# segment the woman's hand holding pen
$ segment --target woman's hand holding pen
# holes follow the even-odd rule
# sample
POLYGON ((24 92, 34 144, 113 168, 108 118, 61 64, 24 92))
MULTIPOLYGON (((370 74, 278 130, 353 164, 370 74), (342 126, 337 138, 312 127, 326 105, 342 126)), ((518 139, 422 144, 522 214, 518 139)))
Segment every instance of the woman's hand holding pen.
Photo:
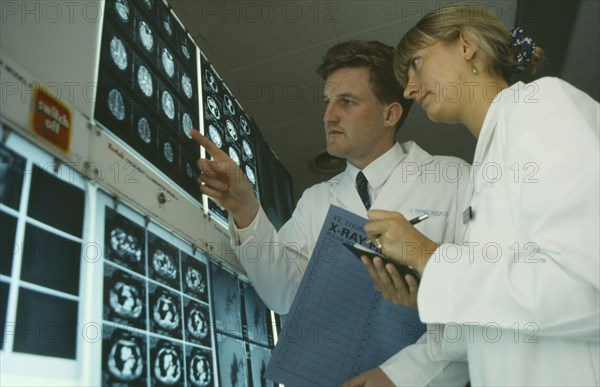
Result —
MULTIPOLYGON (((422 266, 412 266, 414 260, 419 261, 417 257, 408 257, 407 252, 413 254, 417 251, 414 247, 406 252, 407 243, 413 244, 418 243, 414 239, 425 242, 433 251, 437 246, 412 226, 428 218, 426 214, 408 221, 400 214, 396 212, 373 210, 368 213, 369 222, 364 228, 370 238, 382 251, 386 256, 403 264, 407 264, 422 273, 422 266), (408 239, 404 228, 410 228, 410 234, 408 239)), ((402 276, 395 266, 391 263, 385 264, 378 256, 372 260, 364 255, 361 259, 367 269, 375 285, 376 290, 380 292, 383 298, 398 306, 417 307, 418 281, 411 275, 402 276)))
POLYGON ((435 250, 439 245, 432 241, 416 229, 413 225, 417 220, 408 221, 401 213, 391 211, 375 210, 368 211, 369 222, 365 225, 364 229, 367 233, 370 240, 382 250, 383 254, 422 273, 428 261, 435 250))

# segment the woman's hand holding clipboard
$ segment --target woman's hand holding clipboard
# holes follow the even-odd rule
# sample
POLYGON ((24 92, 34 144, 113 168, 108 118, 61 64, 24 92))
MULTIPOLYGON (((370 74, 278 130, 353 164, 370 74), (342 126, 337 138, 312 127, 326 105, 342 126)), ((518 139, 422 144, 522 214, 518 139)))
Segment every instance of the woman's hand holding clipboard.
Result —
POLYGON ((387 257, 382 254, 375 251, 371 250, 364 246, 358 243, 350 244, 344 243, 345 247, 352 251, 355 256, 360 260, 362 256, 366 256, 372 260, 376 257, 378 257, 383 261, 384 265, 391 263, 399 272, 403 277, 406 275, 410 275, 414 277, 418 284, 420 283, 421 275, 415 270, 411 267, 407 265, 402 264, 387 257))

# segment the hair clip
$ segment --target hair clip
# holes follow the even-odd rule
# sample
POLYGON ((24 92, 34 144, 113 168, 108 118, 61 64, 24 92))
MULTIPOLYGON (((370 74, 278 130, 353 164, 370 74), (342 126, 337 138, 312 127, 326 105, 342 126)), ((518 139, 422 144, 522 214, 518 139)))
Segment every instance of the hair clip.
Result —
POLYGON ((512 39, 511 40, 511 46, 520 48, 517 54, 517 59, 516 70, 520 72, 524 71, 527 67, 527 66, 531 61, 535 52, 536 46, 532 39, 529 37, 524 36, 522 28, 516 27, 511 30, 512 39))

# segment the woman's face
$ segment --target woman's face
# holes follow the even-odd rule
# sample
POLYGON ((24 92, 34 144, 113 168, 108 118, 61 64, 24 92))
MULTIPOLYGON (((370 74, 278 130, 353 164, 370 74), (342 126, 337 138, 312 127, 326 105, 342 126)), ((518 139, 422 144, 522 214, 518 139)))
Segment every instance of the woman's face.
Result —
POLYGON ((423 108, 430 119, 435 122, 458 123, 463 123, 463 114, 469 103, 474 101, 476 85, 466 79, 470 70, 469 62, 465 58, 465 54, 462 43, 462 39, 458 39, 455 43, 447 44, 439 42, 416 51, 410 61, 408 72, 408 81, 404 94, 406 98, 413 99, 423 108))

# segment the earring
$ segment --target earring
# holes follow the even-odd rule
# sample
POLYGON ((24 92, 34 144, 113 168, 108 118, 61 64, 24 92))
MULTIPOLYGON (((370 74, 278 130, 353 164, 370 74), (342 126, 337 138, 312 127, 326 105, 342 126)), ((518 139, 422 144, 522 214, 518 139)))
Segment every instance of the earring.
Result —
POLYGON ((473 74, 478 74, 478 70, 473 62, 471 62, 471 70, 473 74))

